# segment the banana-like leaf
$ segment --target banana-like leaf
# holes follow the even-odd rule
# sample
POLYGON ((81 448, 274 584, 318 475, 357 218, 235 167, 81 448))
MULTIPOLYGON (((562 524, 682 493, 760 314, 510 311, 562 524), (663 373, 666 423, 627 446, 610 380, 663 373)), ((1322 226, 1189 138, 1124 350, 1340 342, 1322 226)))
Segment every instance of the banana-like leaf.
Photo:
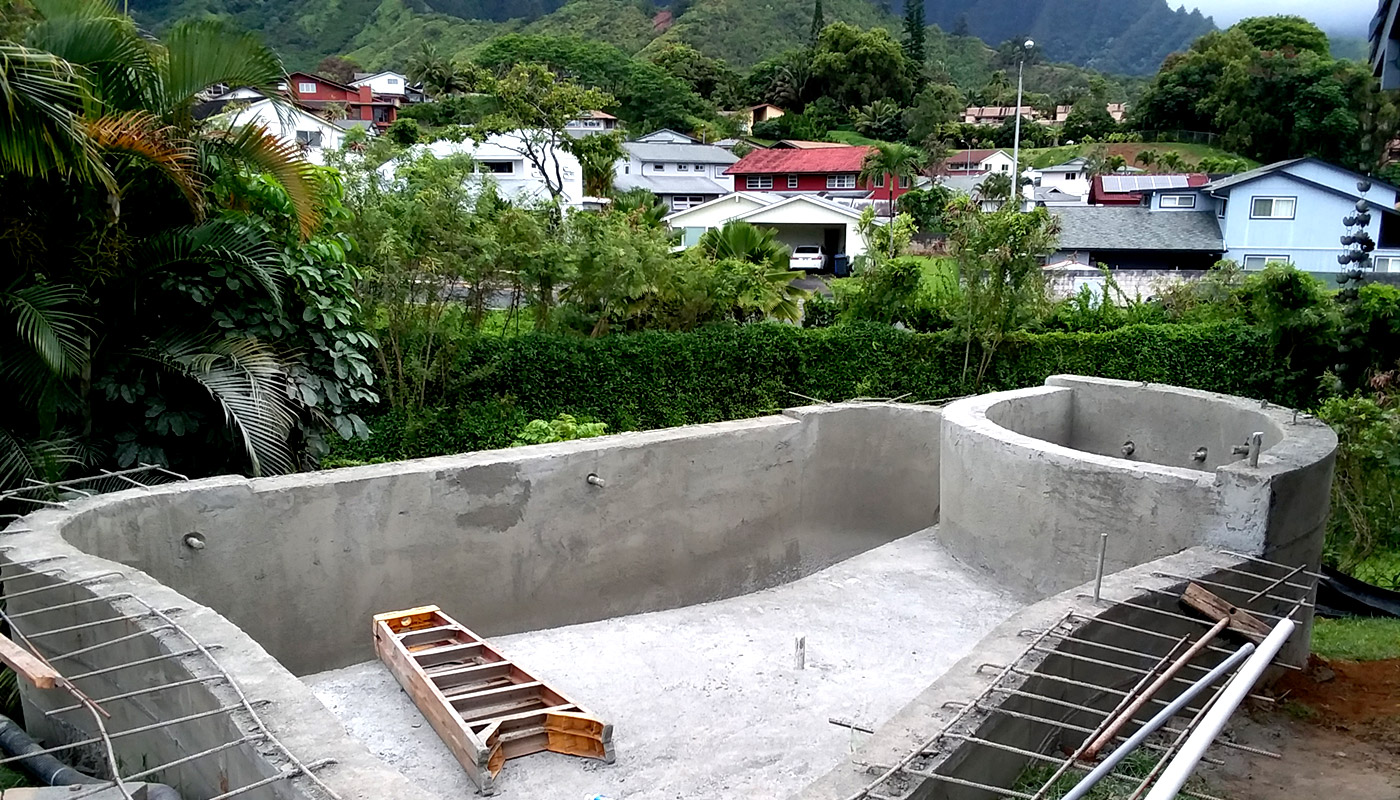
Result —
POLYGON ((20 343, 39 357, 56 376, 65 377, 76 375, 86 366, 88 359, 90 330, 88 317, 73 308, 85 298, 81 287, 68 284, 33 284, 28 286, 12 286, 0 293, 0 313, 12 320, 14 332, 20 343))
POLYGON ((244 164, 256 171, 266 173, 276 180, 287 194, 296 214, 302 235, 309 236, 319 223, 320 211, 317 195, 317 168, 306 160, 295 145, 278 139, 261 126, 246 125, 241 127, 206 132, 202 140, 208 154, 244 164))
POLYGON ((89 121, 86 125, 90 137, 98 147, 109 153, 116 152, 136 157, 158 170, 174 183, 197 213, 202 210, 201 183, 198 171, 198 148, 174 126, 165 125, 148 112, 135 111, 89 121))
POLYGON ((220 406, 230 431, 242 445, 253 475, 285 474, 296 469, 289 441, 297 422, 297 407, 290 398, 288 364, 262 342, 252 338, 184 337, 158 342, 146 355, 174 373, 200 384, 220 406))
POLYGON ((111 188, 115 183, 81 121, 85 92, 71 65, 59 57, 10 43, 0 43, 0 97, 8 122, 0 128, 0 170, 33 177, 55 174, 94 178, 111 188))
POLYGON ((287 74, 277 54, 259 41, 255 35, 241 31, 218 19, 204 19, 177 23, 164 36, 165 57, 161 90, 157 106, 159 113, 171 116, 178 124, 187 124, 190 109, 197 94, 215 85, 252 88, 270 96, 276 96, 280 85, 285 85, 287 74))

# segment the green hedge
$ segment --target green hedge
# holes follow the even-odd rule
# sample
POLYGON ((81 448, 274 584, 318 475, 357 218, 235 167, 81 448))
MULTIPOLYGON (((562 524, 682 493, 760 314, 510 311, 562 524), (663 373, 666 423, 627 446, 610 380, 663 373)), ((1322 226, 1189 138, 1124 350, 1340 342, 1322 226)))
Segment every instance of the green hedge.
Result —
MULTIPOLYGON (((478 338, 463 343, 451 380, 434 388, 438 407, 410 414, 395 411, 366 414, 374 436, 368 441, 339 443, 329 463, 390 460, 507 446, 529 419, 552 419, 561 412, 608 424, 610 431, 650 429, 758 416, 807 402, 798 394, 833 402, 857 397, 905 397, 908 401, 933 400, 971 393, 975 389, 961 379, 965 343, 952 332, 916 334, 876 325, 846 325, 813 329, 766 324, 716 327, 692 333, 651 332, 591 339, 549 334, 478 338)), ((1294 393, 1271 377, 1272 350, 1265 334, 1241 324, 1133 326, 1105 333, 1022 334, 1003 344, 979 392, 1038 385, 1050 374, 1069 373, 1165 383, 1283 401, 1294 393)))

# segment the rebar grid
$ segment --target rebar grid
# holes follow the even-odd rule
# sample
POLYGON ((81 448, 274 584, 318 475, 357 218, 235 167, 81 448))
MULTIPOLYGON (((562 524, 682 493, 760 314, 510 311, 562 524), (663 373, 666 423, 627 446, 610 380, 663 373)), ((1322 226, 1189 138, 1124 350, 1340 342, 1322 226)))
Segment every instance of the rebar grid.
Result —
MULTIPOLYGON (((1063 753, 1053 755, 997 740, 999 727, 985 724, 998 716, 1019 720, 1048 730, 1040 749, 1053 749, 1055 742, 1088 742, 1095 738, 1159 670, 1182 641, 1179 631, 1183 622, 1203 633, 1212 621, 1130 600, 1112 604, 1161 617, 1164 623, 1177 625, 1178 636, 1153 629, 1151 622, 1135 625, 1073 610, 1043 631, 1022 631, 1032 639, 1010 665, 984 664, 977 670, 997 668, 997 677, 971 702, 950 704, 960 711, 930 740, 889 769, 847 800, 905 800, 927 780, 986 791, 998 797, 1025 800, 1055 800, 1063 790, 1055 787, 1068 775, 1086 775, 1095 764, 1080 761, 1084 745, 1066 757, 1072 745, 1062 744, 1063 753), (944 773, 941 764, 914 763, 922 757, 935 757, 963 747, 987 748, 1056 767, 1034 792, 989 783, 985 777, 944 773), (1046 670, 1047 663, 1080 663, 1109 674, 1100 681, 1091 682, 1054 674, 1046 670), (1138 634, 1146 643, 1142 650, 1095 640, 1095 636, 1114 630, 1138 634), (1062 719, 1005 706, 1013 698, 1065 709, 1062 719), (1092 698, 1079 704, 1055 695, 1054 686, 1093 692, 1092 698), (961 724, 976 719, 974 731, 961 724)), ((1266 620, 1290 618, 1310 607, 1318 575, 1303 568, 1227 552, 1269 570, 1269 574, 1228 567, 1215 570, 1214 581, 1160 573, 1156 576, 1227 590, 1239 608, 1265 603, 1289 609, 1283 616, 1249 608, 1250 613, 1266 620)), ((1167 725, 1143 747, 1156 761, 1144 778, 1126 773, 1121 765, 1106 776, 1135 800, 1143 795, 1216 700, 1230 678, 1226 675, 1213 684, 1205 700, 1183 708, 1178 719, 1186 724, 1167 725)), ((1208 671, 1233 650, 1213 644, 1203 649, 1189 670, 1208 671)), ((1220 739, 1214 744, 1265 757, 1280 758, 1277 753, 1220 739)), ((1135 718, 1115 736, 1115 744, 1123 742, 1147 721, 1135 718)), ((1201 800, 1219 800, 1188 786, 1180 795, 1201 800)), ((1179 596, 1179 592, 1137 587, 1149 596, 1179 596)), ((1171 701, 1154 696, 1144 708, 1164 707, 1171 701)), ((1191 684, 1191 680, 1178 677, 1172 684, 1191 684)))
MULTIPOLYGON (((25 628, 29 618, 40 612, 73 608, 91 601, 62 602, 11 615, 0 609, 0 616, 17 640, 45 661, 54 664, 116 644, 162 633, 183 639, 190 646, 166 650, 162 654, 65 676, 61 684, 78 702, 45 712, 50 717, 66 712, 87 711, 92 718, 90 736, 28 754, 55 753, 96 745, 101 749, 113 778, 72 793, 70 800, 79 800, 116 787, 123 797, 131 797, 125 783, 255 742, 265 743, 289 768, 250 784, 225 791, 220 797, 228 798, 244 795, 279 782, 304 777, 329 800, 339 800, 339 795, 315 774, 314 770, 333 762, 327 759, 308 764, 301 761, 267 727, 255 707, 263 702, 251 700, 213 654, 218 645, 204 645, 170 615, 178 610, 157 609, 131 593, 119 593, 99 600, 136 603, 138 613, 127 613, 97 621, 43 630, 25 628), (237 713, 250 721, 253 730, 234 740, 123 776, 115 752, 113 741, 213 717, 231 717, 237 713), (237 701, 212 709, 122 730, 109 731, 103 718, 115 704, 184 686, 224 683, 234 694, 237 701), (215 674, 137 687, 93 700, 80 690, 80 681, 162 661, 179 661, 198 658, 215 674), (42 652, 33 640, 80 630, 100 631, 112 623, 152 619, 158 624, 130 634, 115 635, 88 646, 64 652, 42 652)), ((42 593, 65 588, 79 588, 121 576, 120 571, 73 579, 63 577, 67 570, 59 568, 24 572, 5 578, 5 584, 28 576, 50 579, 45 585, 0 594, 0 603, 24 596, 34 603, 42 593)), ((19 756, 0 759, 2 765, 24 758, 19 756)))
POLYGON ((99 470, 98 474, 65 480, 44 482, 31 479, 25 479, 25 485, 0 492, 0 521, 19 519, 23 514, 2 511, 7 505, 14 504, 44 508, 64 508, 67 501, 79 497, 88 497, 122 489, 137 488, 146 489, 153 485, 188 480, 187 476, 172 471, 158 465, 143 462, 133 467, 120 470, 99 470))

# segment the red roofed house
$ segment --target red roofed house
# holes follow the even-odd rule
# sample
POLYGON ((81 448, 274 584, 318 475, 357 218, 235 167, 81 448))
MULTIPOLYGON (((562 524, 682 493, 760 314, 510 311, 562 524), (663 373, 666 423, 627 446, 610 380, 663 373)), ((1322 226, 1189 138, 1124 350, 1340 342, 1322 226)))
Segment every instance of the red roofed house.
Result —
POLYGON ((1088 204, 1100 206, 1142 206, 1148 190, 1196 187, 1209 183, 1209 176, 1202 174, 1153 174, 1135 173, 1131 174, 1113 173, 1095 176, 1090 186, 1088 204))
POLYGON ((321 110, 332 105, 344 105, 347 119, 370 122, 379 130, 386 128, 396 120, 400 99, 374 95, 372 87, 368 84, 358 87, 347 86, 318 75, 301 72, 293 72, 288 75, 288 83, 281 88, 299 105, 313 111, 321 110))
POLYGON ((861 183, 859 177, 865 157, 873 148, 862 146, 838 146, 811 149, 801 148, 766 149, 754 150, 726 170, 725 174, 734 176, 736 191, 759 192, 774 192, 786 195, 815 194, 830 197, 866 198, 874 194, 876 199, 896 198, 910 189, 910 179, 904 178, 891 188, 887 183, 888 175, 876 180, 872 187, 861 183))

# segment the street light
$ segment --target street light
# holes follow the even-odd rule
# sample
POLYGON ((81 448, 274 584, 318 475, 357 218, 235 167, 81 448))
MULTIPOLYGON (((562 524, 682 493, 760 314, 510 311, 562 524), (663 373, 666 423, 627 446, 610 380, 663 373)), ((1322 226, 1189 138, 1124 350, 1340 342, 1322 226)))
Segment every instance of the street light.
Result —
POLYGON ((1018 86, 1015 110, 1015 120, 1013 158, 1014 162, 1013 171, 1013 195, 1019 211, 1023 202, 1021 194, 1019 181, 1020 177, 1019 156, 1023 81, 1024 61, 1034 46, 1033 40, 1027 39, 1024 43, 1018 67, 1018 86))

